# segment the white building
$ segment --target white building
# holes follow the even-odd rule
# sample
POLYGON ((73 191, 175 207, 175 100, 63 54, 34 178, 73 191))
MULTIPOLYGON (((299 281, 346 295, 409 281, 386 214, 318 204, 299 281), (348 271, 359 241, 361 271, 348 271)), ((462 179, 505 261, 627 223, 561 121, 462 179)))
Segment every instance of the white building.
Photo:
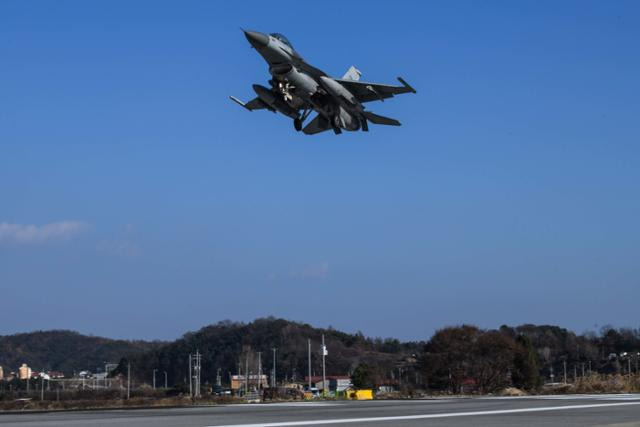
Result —
POLYGON ((31 376, 32 372, 30 367, 28 367, 26 363, 23 363, 21 367, 19 369, 19 379, 22 380, 26 380, 31 378, 31 376))
MULTIPOLYGON (((315 376, 311 377, 311 381, 312 387, 322 390, 326 389, 327 391, 336 392, 341 392, 352 386, 351 379, 349 376, 326 376, 326 388, 324 382, 321 376, 315 376)), ((310 378, 306 377, 306 382, 308 382, 310 378)))

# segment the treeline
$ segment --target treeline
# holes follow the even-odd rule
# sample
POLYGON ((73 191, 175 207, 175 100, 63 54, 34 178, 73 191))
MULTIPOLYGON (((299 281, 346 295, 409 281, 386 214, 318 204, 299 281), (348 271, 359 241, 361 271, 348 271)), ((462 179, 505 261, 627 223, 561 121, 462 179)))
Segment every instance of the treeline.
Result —
POLYGON ((593 373, 627 373, 629 360, 620 357, 626 352, 634 356, 631 366, 634 373, 640 347, 640 331, 632 329, 605 327, 598 333, 592 332, 579 335, 558 326, 539 325, 503 326, 495 330, 485 330, 469 325, 445 328, 438 331, 426 342, 403 342, 393 339, 366 338, 362 333, 349 334, 331 329, 318 329, 307 324, 267 317, 247 323, 225 321, 186 335, 171 344, 129 359, 136 381, 151 383, 153 370, 166 371, 171 385, 188 385, 188 354, 198 351, 203 355, 202 383, 214 384, 219 373, 223 384, 228 384, 230 375, 244 372, 257 373, 259 354, 263 373, 270 374, 273 360, 272 348, 277 348, 277 381, 292 380, 303 381, 308 371, 308 339, 312 341, 312 376, 321 374, 320 344, 323 333, 329 352, 326 362, 328 375, 355 375, 360 383, 373 386, 390 385, 407 391, 418 390, 453 392, 492 392, 508 386, 534 391, 546 382, 564 380, 565 371, 568 379, 593 373))
MULTIPOLYGON (((640 331, 632 329, 605 327, 598 333, 591 332, 580 335, 558 326, 539 325, 503 326, 495 330, 485 330, 469 325, 445 328, 438 331, 426 342, 403 342, 393 339, 367 338, 362 333, 349 334, 331 329, 318 329, 307 324, 267 317, 247 323, 225 321, 203 328, 161 348, 129 358, 136 381, 151 383, 153 370, 167 373, 170 385, 188 385, 188 354, 198 351, 203 355, 202 383, 214 384, 219 373, 223 384, 228 384, 230 375, 244 372, 257 373, 259 354, 263 373, 270 374, 273 361, 272 349, 276 348, 278 381, 291 380, 303 381, 308 371, 308 339, 312 341, 312 376, 321 374, 320 344, 323 333, 329 353, 326 362, 328 375, 356 375, 361 384, 374 386, 389 385, 406 390, 424 390, 456 392, 492 392, 507 386, 533 391, 550 380, 563 381, 565 370, 569 379, 591 373, 625 373, 629 362, 619 356, 625 352, 633 355, 632 371, 636 369, 637 354, 640 350, 640 331)), ((125 365, 120 367, 123 374, 125 365)))
POLYGON ((124 355, 144 353, 164 345, 164 342, 156 342, 117 340, 99 337, 82 335, 76 332, 65 330, 51 330, 0 336, 0 363, 6 376, 12 371, 16 371, 23 362, 36 371, 44 370, 62 371, 67 377, 82 370, 88 370, 95 373, 97 368, 104 368, 106 362, 118 362, 124 355))
POLYGON ((605 327, 597 334, 592 332, 580 335, 556 326, 525 325, 514 327, 503 326, 497 330, 482 330, 474 326, 465 325, 457 327, 450 327, 439 330, 425 345, 420 358, 420 369, 423 375, 422 387, 432 390, 454 392, 493 392, 511 385, 529 391, 538 389, 544 382, 555 382, 571 381, 593 373, 606 374, 638 374, 638 363, 640 359, 640 331, 636 329, 605 327))
POLYGON ((270 375, 273 363, 273 348, 276 352, 277 381, 293 380, 303 381, 308 372, 308 340, 311 340, 312 376, 322 373, 320 345, 323 334, 329 353, 326 362, 327 375, 355 375, 359 383, 374 386, 386 385, 405 390, 426 390, 440 392, 492 392, 507 386, 535 391, 543 382, 564 381, 565 371, 569 380, 591 373, 611 374, 637 372, 640 347, 640 331, 636 329, 605 327, 599 331, 578 334, 557 326, 539 325, 503 326, 497 329, 487 330, 468 325, 449 327, 437 331, 428 341, 402 342, 396 339, 367 338, 361 333, 349 334, 331 328, 323 329, 306 324, 270 317, 248 323, 223 321, 186 334, 170 343, 114 340, 86 336, 70 331, 46 331, 0 337, 0 364, 7 373, 18 368, 21 363, 28 363, 33 369, 58 370, 69 376, 75 371, 102 367, 104 361, 121 361, 117 373, 124 374, 129 363, 135 384, 152 384, 155 369, 157 384, 163 384, 166 371, 169 386, 179 389, 188 385, 188 354, 198 351, 202 354, 202 384, 215 384, 218 374, 224 385, 228 384, 230 375, 247 371, 257 373, 259 358, 263 373, 270 375))
POLYGON ((485 393, 501 389, 511 385, 525 389, 535 389, 541 385, 538 357, 530 339, 522 334, 515 336, 496 330, 483 331, 473 326, 466 326, 445 328, 437 332, 425 346, 421 361, 426 387, 435 390, 445 390, 455 393, 474 391, 485 393))
POLYGON ((423 344, 416 342, 401 342, 395 339, 366 338, 362 333, 350 334, 331 329, 315 328, 307 324, 269 317, 246 323, 225 321, 205 327, 196 332, 186 334, 181 338, 156 350, 137 355, 122 361, 118 371, 124 375, 127 363, 131 363, 132 374, 136 381, 151 383, 154 368, 163 375, 165 371, 170 385, 188 384, 188 354, 198 351, 202 354, 202 383, 214 384, 219 373, 224 384, 228 384, 230 375, 249 370, 251 374, 258 371, 258 357, 261 361, 263 373, 270 374, 273 363, 273 349, 276 349, 276 374, 278 381, 291 380, 303 381, 308 372, 308 344, 311 339, 312 375, 320 375, 322 371, 320 351, 322 334, 330 354, 326 359, 327 375, 340 375, 349 374, 361 363, 368 363, 383 372, 389 373, 395 369, 398 358, 405 354, 417 353, 423 344))

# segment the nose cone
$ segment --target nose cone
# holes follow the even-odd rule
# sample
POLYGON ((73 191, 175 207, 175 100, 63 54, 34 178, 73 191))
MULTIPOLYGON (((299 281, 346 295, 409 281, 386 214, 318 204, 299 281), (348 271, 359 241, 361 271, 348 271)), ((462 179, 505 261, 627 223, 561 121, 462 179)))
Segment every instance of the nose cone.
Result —
POLYGON ((259 49, 263 48, 267 46, 269 42, 269 36, 263 33, 252 31, 243 31, 247 39, 254 48, 259 49))

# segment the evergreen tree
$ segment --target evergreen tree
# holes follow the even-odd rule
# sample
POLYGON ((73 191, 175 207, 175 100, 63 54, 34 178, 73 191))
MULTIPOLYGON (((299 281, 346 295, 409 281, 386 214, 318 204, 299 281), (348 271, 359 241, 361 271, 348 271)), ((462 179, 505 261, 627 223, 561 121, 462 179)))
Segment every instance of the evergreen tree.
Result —
POLYGON ((538 357, 530 338, 522 334, 517 336, 516 341, 519 347, 514 356, 514 368, 512 374, 512 381, 514 386, 526 390, 535 390, 541 386, 541 379, 539 369, 538 357))
POLYGON ((373 380, 373 373, 371 368, 367 364, 363 363, 357 366, 352 375, 352 382, 354 386, 359 389, 368 389, 374 387, 373 380))

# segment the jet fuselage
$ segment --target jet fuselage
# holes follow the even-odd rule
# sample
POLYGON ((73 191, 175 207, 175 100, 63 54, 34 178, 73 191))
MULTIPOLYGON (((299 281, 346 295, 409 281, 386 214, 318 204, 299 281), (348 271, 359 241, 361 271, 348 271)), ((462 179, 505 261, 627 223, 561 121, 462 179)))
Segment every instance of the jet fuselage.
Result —
POLYGON ((232 100, 249 110, 264 109, 280 113, 294 119, 294 126, 298 131, 302 130, 307 134, 315 134, 332 128, 337 135, 342 129, 353 131, 360 129, 368 132, 368 121, 377 124, 399 126, 400 122, 394 119, 377 115, 369 111, 365 111, 364 102, 383 100, 402 93, 415 92, 402 78, 397 78, 404 86, 396 86, 359 82, 361 73, 353 66, 342 79, 335 79, 306 62, 283 35, 276 33, 268 34, 252 31, 244 31, 246 38, 267 63, 271 79, 269 80, 270 88, 259 85, 252 85, 257 97, 246 104, 233 96, 232 100), (303 123, 312 111, 317 111, 317 116, 303 128, 303 123))
MULTIPOLYGON (((358 130, 362 124, 357 114, 363 110, 362 106, 357 100, 346 88, 322 71, 305 62, 301 56, 296 52, 286 38, 278 34, 269 35, 252 31, 245 31, 245 36, 251 44, 265 60, 269 67, 269 71, 273 78, 270 82, 274 90, 281 92, 287 104, 294 109, 315 110, 327 120, 335 130, 340 128, 351 131, 358 130)), ((282 111, 274 108, 286 115, 291 116, 290 110, 282 111)), ((265 101, 260 93, 256 94, 265 101)))

